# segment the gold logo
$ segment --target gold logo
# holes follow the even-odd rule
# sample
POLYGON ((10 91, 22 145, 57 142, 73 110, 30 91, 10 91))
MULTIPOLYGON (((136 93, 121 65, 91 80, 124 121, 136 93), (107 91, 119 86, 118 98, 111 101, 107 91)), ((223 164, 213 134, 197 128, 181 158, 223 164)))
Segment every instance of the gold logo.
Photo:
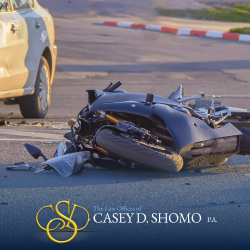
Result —
POLYGON ((66 201, 62 201, 57 203, 55 207, 55 210, 58 216, 62 217, 61 218, 57 218, 50 220, 46 227, 47 228, 42 227, 39 222, 38 217, 38 216, 42 209, 49 208, 54 212, 53 206, 51 205, 45 206, 39 210, 36 216, 36 221, 39 227, 46 232, 50 240, 57 243, 67 243, 73 240, 76 236, 78 231, 80 231, 86 228, 88 224, 90 219, 88 211, 84 208, 80 206, 73 204, 73 208, 71 214, 70 213, 70 200, 66 201), (50 230, 50 226, 52 222, 56 221, 56 220, 60 221, 64 225, 59 229, 61 230, 65 228, 68 228, 73 230, 74 232, 73 236, 69 239, 64 241, 59 241, 55 239, 51 236, 50 232, 57 229, 60 225, 60 222, 55 228, 51 229, 50 230), (84 227, 78 229, 77 224, 72 220, 76 207, 83 209, 87 214, 88 218, 86 223, 84 227), (59 212, 58 207, 61 203, 66 203, 68 206, 68 214, 70 214, 70 217, 66 217, 66 216, 59 212), (65 220, 68 222, 66 226, 65 220), (71 226, 70 228, 70 224, 74 227, 72 228, 71 226))

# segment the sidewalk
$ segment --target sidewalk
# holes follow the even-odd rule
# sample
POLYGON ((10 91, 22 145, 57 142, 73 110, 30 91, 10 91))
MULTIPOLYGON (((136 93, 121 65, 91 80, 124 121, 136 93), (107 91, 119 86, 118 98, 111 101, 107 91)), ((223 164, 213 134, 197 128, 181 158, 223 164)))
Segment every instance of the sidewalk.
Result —
POLYGON ((159 25, 178 29, 183 28, 195 30, 216 31, 227 32, 230 28, 250 26, 250 23, 245 23, 223 22, 213 21, 197 20, 185 18, 166 17, 159 15, 155 8, 157 7, 182 9, 190 8, 197 9, 208 8, 212 7, 216 4, 228 4, 230 1, 238 3, 249 1, 250 0, 125 0, 101 0, 103 1, 95 0, 73 0, 70 5, 68 1, 63 3, 63 6, 57 7, 61 0, 39 0, 46 7, 51 10, 52 14, 55 14, 55 18, 69 18, 72 20, 78 20, 84 22, 96 23, 101 21, 130 22, 138 24, 142 24, 159 25))
POLYGON ((182 18, 166 17, 160 16, 144 18, 136 17, 127 15, 126 17, 124 16, 118 18, 116 17, 106 17, 106 18, 102 16, 88 17, 80 18, 77 20, 83 20, 95 23, 107 20, 109 21, 120 22, 130 22, 138 24, 142 23, 143 24, 147 24, 164 26, 178 29, 183 28, 195 30, 216 31, 226 32, 230 30, 232 28, 239 27, 243 27, 250 26, 250 23, 223 22, 198 20, 182 18))
POLYGON ((225 22, 211 21, 197 20, 182 18, 162 17, 158 17, 157 19, 158 25, 161 25, 176 28, 185 28, 197 30, 207 30, 227 32, 228 31, 232 28, 239 27, 243 27, 250 26, 250 23, 245 23, 225 22))
MULTIPOLYGON (((158 16, 157 19, 157 24, 174 28, 184 28, 196 30, 217 31, 226 32, 235 27, 243 27, 250 26, 250 23, 243 23, 227 22, 209 21, 197 20, 185 18, 177 18, 158 16)), ((214 7, 218 5, 226 5, 230 3, 236 3, 240 4, 248 2, 246 0, 190 0, 155 0, 155 7, 160 7, 168 9, 184 9, 188 8, 195 9, 210 8, 214 7)))

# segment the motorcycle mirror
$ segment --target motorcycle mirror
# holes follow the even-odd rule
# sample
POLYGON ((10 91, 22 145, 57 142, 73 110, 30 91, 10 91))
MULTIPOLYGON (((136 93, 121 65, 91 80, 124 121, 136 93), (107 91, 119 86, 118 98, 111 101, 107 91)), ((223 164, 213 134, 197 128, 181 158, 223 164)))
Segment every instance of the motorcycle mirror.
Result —
POLYGON ((67 132, 69 133, 64 134, 64 138, 68 139, 68 140, 72 141, 75 139, 72 137, 72 133, 71 132, 67 132))
POLYGON ((44 155, 39 148, 31 144, 25 143, 27 144, 24 144, 25 147, 30 154, 36 159, 37 159, 41 156, 46 161, 48 160, 44 155))

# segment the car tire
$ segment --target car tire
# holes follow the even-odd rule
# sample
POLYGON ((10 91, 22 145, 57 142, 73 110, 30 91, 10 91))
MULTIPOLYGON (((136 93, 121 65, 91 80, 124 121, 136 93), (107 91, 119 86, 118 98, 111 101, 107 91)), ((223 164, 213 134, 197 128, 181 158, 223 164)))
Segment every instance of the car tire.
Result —
POLYGON ((44 118, 47 114, 50 103, 51 90, 50 77, 50 69, 49 65, 47 61, 44 57, 41 57, 38 70, 35 86, 35 90, 34 94, 26 96, 21 97, 20 100, 19 104, 21 113, 22 114, 24 118, 44 118))
POLYGON ((108 152, 112 153, 124 159, 147 166, 147 167, 155 169, 160 171, 171 172, 177 172, 181 170, 183 166, 183 160, 181 156, 177 153, 168 151, 167 153, 157 150, 153 149, 146 145, 138 144, 133 140, 126 138, 121 135, 119 131, 115 130, 107 129, 103 128, 97 135, 96 138, 96 142, 98 146, 104 149, 108 152))

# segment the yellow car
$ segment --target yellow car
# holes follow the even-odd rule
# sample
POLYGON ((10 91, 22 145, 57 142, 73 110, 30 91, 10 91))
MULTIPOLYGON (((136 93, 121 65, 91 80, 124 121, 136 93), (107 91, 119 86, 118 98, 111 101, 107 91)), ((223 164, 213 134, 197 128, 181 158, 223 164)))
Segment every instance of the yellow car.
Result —
POLYGON ((40 6, 37 0, 0 0, 0 99, 4 99, 5 105, 19 104, 22 115, 26 118, 44 118, 47 114, 50 103, 51 91, 51 85, 53 81, 55 71, 57 52, 57 48, 54 43, 55 39, 55 34, 53 18, 48 11, 40 6))

